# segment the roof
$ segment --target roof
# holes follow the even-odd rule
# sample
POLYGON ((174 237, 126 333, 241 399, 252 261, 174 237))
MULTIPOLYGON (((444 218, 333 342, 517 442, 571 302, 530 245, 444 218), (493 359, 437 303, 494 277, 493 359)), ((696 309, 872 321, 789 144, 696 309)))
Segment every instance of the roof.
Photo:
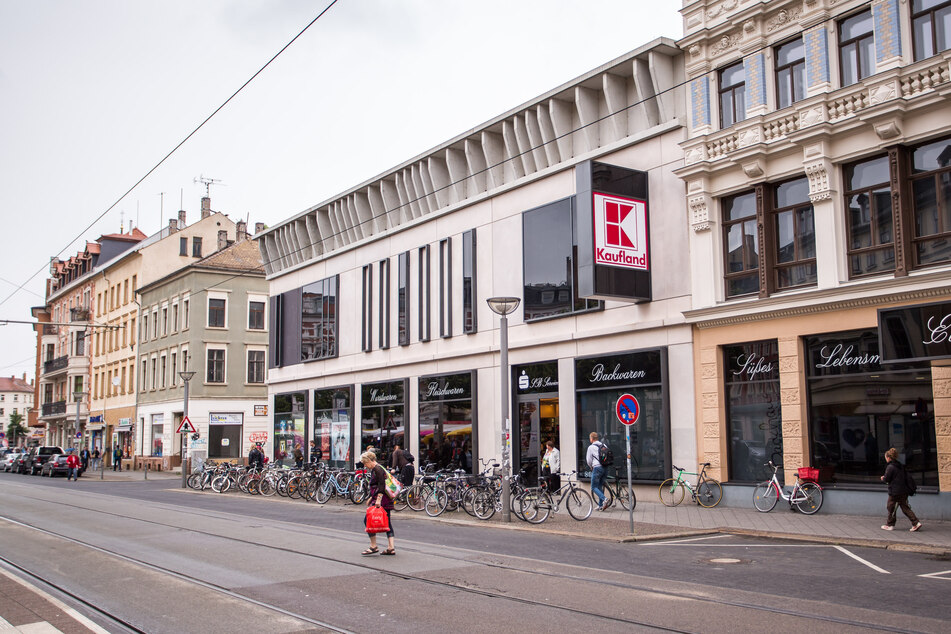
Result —
POLYGON ((105 234, 100 237, 100 239, 111 239, 137 242, 146 239, 148 236, 137 227, 133 227, 129 233, 123 233, 105 234))
POLYGON ((194 266, 204 268, 218 268, 231 270, 235 269, 264 273, 262 256, 257 244, 249 239, 234 243, 228 247, 212 254, 194 263, 194 266))
POLYGON ((0 377, 0 392, 23 392, 32 393, 34 390, 33 386, 19 378, 13 377, 0 377))

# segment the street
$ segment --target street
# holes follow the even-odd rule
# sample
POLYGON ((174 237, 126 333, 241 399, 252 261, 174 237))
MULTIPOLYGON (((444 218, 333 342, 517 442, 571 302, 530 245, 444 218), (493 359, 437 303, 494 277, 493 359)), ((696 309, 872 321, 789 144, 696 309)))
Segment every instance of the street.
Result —
POLYGON ((252 628, 273 631, 510 631, 541 628, 552 631, 652 631, 717 632, 762 629, 832 632, 868 630, 947 632, 951 567, 948 557, 880 549, 799 543, 722 534, 639 543, 577 538, 489 525, 458 525, 406 511, 394 515, 397 557, 359 556, 366 544, 360 507, 334 502, 322 506, 297 500, 182 490, 174 479, 116 482, 52 480, 0 473, 0 556, 11 564, 44 579, 81 600, 59 597, 109 631, 182 632, 221 632, 252 628))

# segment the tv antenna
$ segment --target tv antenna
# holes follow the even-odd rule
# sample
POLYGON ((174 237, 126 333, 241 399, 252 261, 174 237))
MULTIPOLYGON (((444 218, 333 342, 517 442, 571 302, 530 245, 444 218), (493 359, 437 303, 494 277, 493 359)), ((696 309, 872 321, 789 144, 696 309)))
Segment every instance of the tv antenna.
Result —
POLYGON ((219 179, 215 179, 201 175, 193 179, 193 183, 197 184, 199 183, 204 185, 206 189, 206 197, 210 198, 210 188, 212 184, 216 185, 221 184, 222 181, 219 179))

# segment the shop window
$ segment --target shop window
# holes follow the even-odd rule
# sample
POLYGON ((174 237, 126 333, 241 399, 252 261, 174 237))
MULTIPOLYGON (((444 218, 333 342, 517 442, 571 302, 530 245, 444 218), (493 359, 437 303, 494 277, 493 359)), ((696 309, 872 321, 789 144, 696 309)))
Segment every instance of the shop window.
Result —
POLYGON ((397 286, 398 326, 398 344, 402 346, 410 345, 410 323, 409 298, 410 290, 409 286, 410 264, 410 253, 408 251, 401 253, 398 257, 397 286))
POLYGON ((243 414, 211 414, 210 419, 218 421, 228 421, 227 423, 217 422, 209 424, 208 431, 208 458, 215 459, 234 460, 242 457, 241 439, 243 427, 243 414))
POLYGON ((802 36, 775 48, 776 74, 777 107, 781 109, 789 106, 805 97, 805 49, 802 36))
POLYGON ((314 391, 314 436, 316 459, 332 467, 349 468, 353 463, 353 454, 354 448, 352 436, 353 406, 353 386, 345 386, 314 391))
POLYGON ((616 355, 577 359, 575 363, 577 470, 590 477, 590 470, 585 460, 590 432, 598 432, 600 440, 611 448, 615 456, 614 474, 611 469, 607 475, 625 477, 626 428, 617 418, 615 407, 620 396, 626 393, 634 395, 640 406, 640 416, 631 429, 632 476, 635 481, 659 482, 670 475, 670 429, 667 380, 667 360, 666 349, 661 348, 616 355))
POLYGON ((225 383, 225 349, 210 349, 206 350, 207 358, 207 364, 206 383, 225 383))
POLYGON ((396 446, 406 449, 404 418, 404 405, 406 390, 406 380, 392 382, 364 384, 361 389, 361 437, 363 450, 372 447, 378 461, 385 466, 390 467, 392 453, 396 446))
POLYGON ((303 287, 301 296, 300 347, 300 359, 306 361, 336 357, 338 353, 337 346, 338 321, 337 316, 337 302, 338 276, 333 276, 303 287))
POLYGON ((558 393, 558 365, 556 361, 513 366, 513 383, 517 404, 516 427, 513 431, 513 463, 529 485, 533 487, 542 473, 541 462, 546 442, 551 440, 557 449, 561 450, 560 435, 560 411, 558 393))
POLYGON ((763 341, 727 346, 723 349, 724 356, 727 430, 728 439, 728 476, 731 481, 754 482, 769 479, 773 471, 764 464, 770 461, 779 466, 783 466, 783 441, 778 359, 778 342, 774 340, 763 341))
POLYGON ((745 119, 746 110, 745 95, 745 70, 743 62, 740 61, 719 71, 720 120, 721 128, 726 128, 745 119))
POLYGON ((380 261, 378 265, 379 287, 378 334, 378 343, 380 349, 388 349, 390 346, 390 274, 389 259, 385 259, 380 261))
POLYGON ((475 391, 475 380, 473 373, 419 377, 419 466, 434 465, 438 468, 457 468, 472 473, 478 467, 477 438, 474 432, 474 405, 472 396, 475 391))
POLYGON ((838 24, 841 82, 842 87, 852 85, 874 73, 874 46, 872 13, 870 9, 848 17, 838 24))
POLYGON ((439 241, 439 278, 440 336, 444 338, 452 337, 452 243, 450 237, 439 241))
POLYGON ((899 451, 899 458, 920 485, 938 487, 938 470, 931 370, 929 362, 908 362, 881 364, 877 329, 827 334, 804 338, 812 467, 818 467, 823 486, 868 486, 881 489, 880 477, 885 468, 884 452, 893 446, 899 451))
POLYGON ((888 159, 886 155, 845 166, 844 171, 846 191, 845 196, 848 233, 848 256, 851 278, 891 271, 895 269, 895 256, 892 203, 888 159))
POLYGON ((299 445, 302 451, 306 451, 305 435, 306 424, 307 396, 306 392, 293 392, 295 393, 275 394, 274 401, 273 454, 272 461, 276 464, 283 466, 294 466, 293 449, 299 445))
POLYGON ((431 337, 431 322, 430 313, 431 309, 430 246, 426 245, 418 249, 418 331, 419 341, 424 342, 429 341, 431 337))
POLYGON ((162 414, 153 414, 151 418, 152 440, 152 456, 163 456, 164 452, 164 425, 163 420, 164 418, 162 414))
POLYGON ((226 299, 220 299, 210 298, 208 302, 208 328, 224 328, 226 323, 226 299))
POLYGON ((567 198, 522 213, 523 259, 523 317, 525 321, 549 318, 600 309, 602 302, 578 297, 577 240, 574 232, 575 220, 575 206, 573 198, 567 198))
POLYGON ((915 262, 919 267, 943 263, 951 260, 951 138, 929 143, 911 150, 912 188, 914 211, 914 250, 915 262))
POLYGON ((476 252, 476 232, 475 229, 462 233, 462 288, 463 310, 463 333, 470 334, 477 332, 477 303, 476 252))
POLYGON ((367 264, 362 269, 362 303, 361 307, 362 311, 361 326, 361 351, 372 351, 372 328, 373 300, 372 293, 373 289, 372 270, 372 264, 367 264))
POLYGON ((912 24, 915 61, 921 60, 951 48, 951 0, 912 0, 912 24))
POLYGON ((265 303, 260 301, 250 301, 248 310, 249 318, 248 328, 252 330, 265 330, 265 303))
POLYGON ((247 354, 247 382, 250 384, 261 384, 265 383, 265 352, 262 350, 249 350, 247 354))
POLYGON ((779 290, 815 284, 817 279, 815 243, 814 214, 813 206, 809 198, 809 184, 805 177, 777 185, 774 189, 773 232, 776 243, 772 260, 774 272, 775 289, 779 290))

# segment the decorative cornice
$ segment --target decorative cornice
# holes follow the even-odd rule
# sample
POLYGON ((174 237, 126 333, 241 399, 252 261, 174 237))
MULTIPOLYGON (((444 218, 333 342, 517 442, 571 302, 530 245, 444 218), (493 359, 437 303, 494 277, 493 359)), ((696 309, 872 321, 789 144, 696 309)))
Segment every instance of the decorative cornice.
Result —
POLYGON ((794 22, 799 19, 802 10, 801 7, 796 7, 788 10, 786 9, 781 10, 766 22, 767 31, 771 32, 788 24, 794 22))
POLYGON ((706 195, 698 196, 690 197, 688 201, 691 217, 691 223, 695 232, 700 232, 708 230, 712 227, 709 218, 709 212, 706 195))

